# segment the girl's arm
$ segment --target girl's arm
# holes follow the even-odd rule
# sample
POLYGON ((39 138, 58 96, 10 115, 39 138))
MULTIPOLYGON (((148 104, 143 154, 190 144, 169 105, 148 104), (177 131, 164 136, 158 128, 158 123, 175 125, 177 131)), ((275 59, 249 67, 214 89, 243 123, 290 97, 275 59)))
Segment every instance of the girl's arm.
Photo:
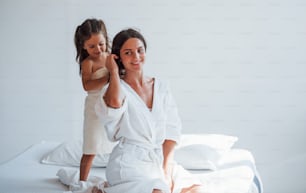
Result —
POLYGON ((93 62, 89 60, 84 60, 82 64, 82 81, 83 87, 85 91, 95 90, 99 90, 106 84, 108 80, 108 76, 104 76, 98 79, 92 79, 93 72, 92 68, 93 64, 93 62))

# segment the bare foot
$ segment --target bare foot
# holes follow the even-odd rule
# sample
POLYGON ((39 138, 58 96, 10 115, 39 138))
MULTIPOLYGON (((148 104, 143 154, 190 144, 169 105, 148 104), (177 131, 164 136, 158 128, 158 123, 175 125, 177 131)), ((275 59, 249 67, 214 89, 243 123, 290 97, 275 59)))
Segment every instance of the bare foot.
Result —
POLYGON ((92 193, 103 193, 103 191, 96 186, 94 186, 92 190, 92 193))
POLYGON ((200 193, 200 190, 202 186, 200 185, 192 185, 192 186, 185 188, 182 189, 181 193, 200 193))

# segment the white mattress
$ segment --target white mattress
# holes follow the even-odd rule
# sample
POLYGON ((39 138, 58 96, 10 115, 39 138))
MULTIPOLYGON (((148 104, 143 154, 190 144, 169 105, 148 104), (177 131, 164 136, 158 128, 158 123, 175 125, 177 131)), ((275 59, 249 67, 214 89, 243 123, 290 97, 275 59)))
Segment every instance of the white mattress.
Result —
MULTIPOLYGON (((63 185, 59 180, 56 174, 59 169, 66 167, 61 166, 41 164, 40 161, 43 156, 48 153, 61 143, 55 142, 43 141, 30 147, 13 159, 1 165, 0 166, 0 193, 60 193, 68 190, 68 187, 63 185)), ((240 168, 251 168, 254 172, 254 182, 251 184, 249 192, 256 193, 262 193, 262 187, 260 179, 256 171, 252 154, 249 151, 241 149, 234 149, 222 160, 222 165, 218 171, 204 171, 202 170, 190 171, 202 176, 207 183, 214 183, 210 185, 220 186, 224 181, 231 182, 229 178, 236 176, 243 180, 244 178, 244 173, 238 171, 244 171, 240 168)), ((104 168, 92 168, 90 175, 105 177, 104 176, 104 168)), ((232 181, 232 183, 239 182, 240 181, 232 181)), ((232 192, 230 189, 228 192, 232 192)))

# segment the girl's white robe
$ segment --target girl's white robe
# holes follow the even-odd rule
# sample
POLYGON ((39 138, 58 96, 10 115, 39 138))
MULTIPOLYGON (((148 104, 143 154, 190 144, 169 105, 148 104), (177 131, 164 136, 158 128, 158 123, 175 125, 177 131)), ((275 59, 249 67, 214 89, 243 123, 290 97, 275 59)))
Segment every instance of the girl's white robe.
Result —
MULTIPOLYGON (((154 83, 153 103, 152 110, 148 109, 145 103, 135 91, 125 82, 121 80, 121 88, 125 96, 124 101, 121 107, 116 109, 108 107, 104 102, 103 97, 108 86, 107 84, 103 89, 101 95, 96 105, 96 113, 104 125, 110 140, 115 141, 120 141, 118 145, 112 151, 106 171, 106 177, 110 186, 104 190, 108 193, 151 193, 153 189, 159 189, 165 192, 170 192, 169 187, 165 180, 162 165, 163 160, 162 145, 165 139, 173 140, 179 142, 181 131, 181 121, 178 114, 175 102, 170 92, 169 85, 155 78, 154 83)), ((180 192, 181 188, 189 186, 193 184, 200 184, 194 180, 191 175, 181 167, 174 164, 175 167, 173 175, 174 179, 174 192, 180 192)))

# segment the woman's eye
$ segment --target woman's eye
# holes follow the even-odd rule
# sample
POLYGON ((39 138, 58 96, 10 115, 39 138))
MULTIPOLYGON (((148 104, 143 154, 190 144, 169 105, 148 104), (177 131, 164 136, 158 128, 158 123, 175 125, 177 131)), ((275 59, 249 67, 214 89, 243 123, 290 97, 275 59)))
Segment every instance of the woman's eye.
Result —
POLYGON ((143 54, 145 52, 144 49, 140 49, 139 48, 138 53, 143 54))

